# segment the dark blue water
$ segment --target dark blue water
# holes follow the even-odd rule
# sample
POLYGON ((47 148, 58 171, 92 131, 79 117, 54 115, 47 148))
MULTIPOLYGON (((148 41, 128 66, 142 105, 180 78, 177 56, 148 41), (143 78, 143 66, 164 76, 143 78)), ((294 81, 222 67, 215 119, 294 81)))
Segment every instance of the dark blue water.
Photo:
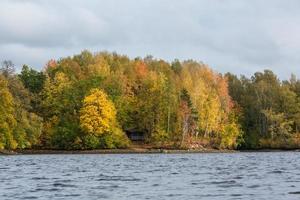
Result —
POLYGON ((294 152, 271 153, 235 153, 227 154, 223 153, 205 154, 130 154, 108 155, 36 155, 0 156, 0 200, 31 199, 78 199, 82 200, 89 199, 135 199, 139 200, 148 199, 154 200, 163 199, 253 199, 300 199, 300 153, 294 152))

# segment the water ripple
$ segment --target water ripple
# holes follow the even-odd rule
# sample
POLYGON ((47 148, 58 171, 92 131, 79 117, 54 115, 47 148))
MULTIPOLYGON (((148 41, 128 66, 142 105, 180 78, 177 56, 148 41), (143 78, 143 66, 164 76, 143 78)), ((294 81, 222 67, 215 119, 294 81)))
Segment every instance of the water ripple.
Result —
POLYGON ((168 200, 185 199, 193 200, 204 199, 300 199, 300 172, 300 153, 294 152, 280 152, 272 153, 267 153, 189 154, 135 154, 93 155, 34 155, 0 156, 0 199, 6 200, 23 199, 43 199, 47 200, 66 199, 78 200, 101 199, 121 200, 126 199, 140 200, 149 199, 164 199, 168 200))

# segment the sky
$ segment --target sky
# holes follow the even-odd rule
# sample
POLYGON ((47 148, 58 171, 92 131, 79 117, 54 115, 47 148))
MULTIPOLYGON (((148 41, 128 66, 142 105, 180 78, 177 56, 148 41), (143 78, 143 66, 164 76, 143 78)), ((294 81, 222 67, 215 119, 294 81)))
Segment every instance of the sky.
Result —
POLYGON ((108 51, 127 55, 132 58, 151 55, 155 58, 171 61, 177 58, 181 60, 192 59, 206 63, 215 70, 222 73, 229 72, 251 76, 254 72, 266 69, 272 69, 282 79, 288 79, 293 72, 300 78, 300 0, 294 0, 141 0, 53 0, 49 1, 37 0, 0 0, 0 60, 12 60, 19 69, 23 64, 27 64, 36 69, 42 69, 48 60, 75 55, 86 49, 93 52, 108 51))

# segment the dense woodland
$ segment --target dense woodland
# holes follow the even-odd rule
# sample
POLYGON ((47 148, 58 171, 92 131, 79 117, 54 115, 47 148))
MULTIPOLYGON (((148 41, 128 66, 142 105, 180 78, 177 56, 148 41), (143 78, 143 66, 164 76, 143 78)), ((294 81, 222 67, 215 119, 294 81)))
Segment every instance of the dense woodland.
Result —
POLYGON ((9 61, 4 61, 1 66, 0 73, 0 149, 22 149, 26 148, 49 149, 88 149, 111 148, 128 148, 131 144, 125 133, 129 131, 136 131, 144 133, 146 137, 145 143, 158 148, 216 148, 221 149, 252 148, 300 148, 300 81, 293 74, 289 80, 281 82, 272 71, 257 72, 250 79, 244 76, 238 77, 229 73, 223 75, 214 71, 204 64, 190 60, 181 62, 177 60, 171 63, 150 57, 130 59, 126 56, 104 52, 93 54, 84 50, 81 54, 57 60, 50 60, 46 66, 41 71, 37 71, 25 64, 20 73, 16 73, 13 63, 9 61))

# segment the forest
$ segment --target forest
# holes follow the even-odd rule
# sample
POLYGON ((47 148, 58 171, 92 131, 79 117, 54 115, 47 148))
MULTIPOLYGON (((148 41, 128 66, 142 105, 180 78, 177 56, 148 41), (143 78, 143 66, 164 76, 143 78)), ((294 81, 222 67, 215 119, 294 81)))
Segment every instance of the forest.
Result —
POLYGON ((281 80, 271 71, 256 72, 252 77, 238 76, 230 73, 222 74, 213 70, 206 64, 192 60, 167 62, 150 56, 132 59, 124 55, 106 52, 92 53, 85 50, 78 55, 49 61, 40 72, 31 66, 24 65, 21 71, 17 73, 12 61, 3 61, 0 70, 0 149, 55 149, 74 150, 97 149, 129 148, 132 144, 126 133, 134 131, 145 134, 145 144, 151 145, 155 148, 175 148, 254 149, 269 148, 292 149, 300 147, 300 80, 293 74, 289 80, 281 80))

